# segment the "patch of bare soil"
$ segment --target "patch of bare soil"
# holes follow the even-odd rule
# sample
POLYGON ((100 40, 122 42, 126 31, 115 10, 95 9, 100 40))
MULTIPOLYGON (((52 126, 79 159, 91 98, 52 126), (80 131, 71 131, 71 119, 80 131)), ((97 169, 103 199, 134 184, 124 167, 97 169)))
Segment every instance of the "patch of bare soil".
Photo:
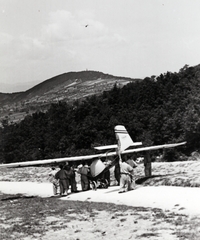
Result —
POLYGON ((153 208, 131 207, 106 203, 96 203, 72 201, 62 201, 56 198, 25 197, 21 195, 0 195, 1 202, 0 207, 0 239, 5 240, 21 239, 22 240, 62 240, 66 239, 70 240, 99 239, 141 239, 139 240, 147 239, 156 240, 191 239, 195 240, 200 239, 199 225, 200 221, 200 217, 192 218, 186 215, 173 213, 159 209, 153 208))
POLYGON ((141 183, 146 186, 161 186, 159 185, 172 186, 193 187, 200 187, 200 161, 187 161, 185 162, 168 162, 170 163, 162 162, 158 162, 152 163, 152 177, 148 178, 145 178, 141 179, 142 173, 141 168, 136 169, 136 174, 140 182, 141 183))
POLYGON ((49 182, 48 178, 50 177, 48 175, 51 170, 51 168, 49 167, 25 167, 23 168, 0 168, 0 181, 21 181, 40 182, 49 182))

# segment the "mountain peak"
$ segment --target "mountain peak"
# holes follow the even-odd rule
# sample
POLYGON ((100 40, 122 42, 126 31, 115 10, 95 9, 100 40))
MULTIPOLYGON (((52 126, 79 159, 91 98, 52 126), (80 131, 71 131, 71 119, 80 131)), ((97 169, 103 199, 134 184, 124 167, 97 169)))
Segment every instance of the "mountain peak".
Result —
POLYGON ((34 111, 39 110, 43 110, 48 108, 50 104, 59 101, 63 101, 72 102, 78 99, 82 99, 89 96, 101 94, 103 91, 107 91, 111 89, 116 83, 120 86, 123 86, 130 82, 135 81, 141 79, 134 79, 123 77, 118 77, 108 74, 102 72, 94 71, 87 71, 73 72, 69 72, 58 75, 44 81, 25 91, 16 93, 0 93, 0 109, 2 113, 8 114, 10 109, 14 112, 29 112, 31 108, 34 111))

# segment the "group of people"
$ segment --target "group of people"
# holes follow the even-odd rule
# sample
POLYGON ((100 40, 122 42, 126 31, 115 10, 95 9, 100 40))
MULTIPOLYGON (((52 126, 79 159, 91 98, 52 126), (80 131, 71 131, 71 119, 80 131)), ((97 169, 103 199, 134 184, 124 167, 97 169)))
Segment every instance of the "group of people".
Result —
MULTIPOLYGON (((70 166, 68 163, 64 165, 61 164, 59 167, 60 169, 58 172, 54 167, 49 174, 50 182, 52 183, 53 187, 53 191, 54 195, 60 194, 61 195, 67 195, 68 193, 69 188, 71 187, 71 192, 76 193, 74 192, 78 192, 77 187, 76 176, 76 172, 80 174, 80 180, 82 191, 86 191, 90 189, 90 183, 89 176, 90 170, 89 166, 85 163, 80 164, 76 169, 74 166, 70 166)), ((120 193, 135 189, 135 187, 134 168, 138 166, 137 165, 135 161, 131 159, 120 161, 115 161, 114 168, 114 175, 117 182, 118 183, 116 184, 120 186, 119 194, 120 193)), ((110 186, 110 173, 109 168, 108 166, 107 171, 104 172, 103 176, 107 181, 110 186)))
POLYGON ((88 178, 89 168, 87 164, 82 164, 77 167, 79 168, 76 168, 73 166, 68 165, 68 163, 64 164, 60 164, 59 168, 61 169, 58 172, 53 166, 49 174, 49 179, 53 186, 53 191, 54 195, 60 194, 61 195, 67 195, 68 193, 69 188, 71 187, 71 192, 73 193, 78 192, 77 187, 76 177, 76 173, 75 172, 79 173, 81 176, 81 186, 83 191, 89 190, 89 180, 88 178))
POLYGON ((75 171, 73 168, 66 164, 67 165, 62 165, 62 164, 59 166, 60 170, 58 171, 53 167, 51 172, 49 174, 49 179, 53 186, 53 191, 54 195, 58 195, 56 194, 60 193, 60 195, 68 194, 69 187, 71 186, 71 192, 77 192, 77 189, 75 175, 75 171))

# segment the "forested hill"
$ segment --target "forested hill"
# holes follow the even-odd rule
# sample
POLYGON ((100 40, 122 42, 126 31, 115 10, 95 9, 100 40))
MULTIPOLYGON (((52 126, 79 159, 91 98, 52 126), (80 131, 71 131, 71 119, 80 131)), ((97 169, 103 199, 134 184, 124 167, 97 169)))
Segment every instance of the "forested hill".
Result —
POLYGON ((52 104, 50 109, 45 113, 39 112, 27 117, 18 124, 8 125, 5 121, 0 133, 0 146, 1 162, 7 162, 22 161, 36 159, 41 159, 57 157, 79 155, 93 153, 92 147, 99 145, 116 143, 114 132, 114 126, 120 124, 124 125, 127 129, 134 141, 142 141, 146 146, 160 144, 187 141, 186 147, 177 148, 176 153, 170 160, 177 160, 180 154, 189 154, 200 149, 200 65, 193 67, 184 66, 178 73, 168 72, 157 77, 145 78, 143 81, 130 83, 121 88, 116 85, 109 91, 105 91, 102 95, 89 97, 82 101, 77 101, 72 104, 68 104, 65 102, 60 102, 56 104, 52 104))
POLYGON ((104 73, 96 71, 81 71, 79 72, 72 72, 64 73, 46 80, 24 92, 12 93, 0 93, 0 108, 21 109, 25 106, 30 109, 38 109, 51 103, 56 102, 61 99, 66 101, 71 102, 75 99, 79 99, 90 95, 101 93, 105 90, 110 90, 115 82, 117 82, 123 86, 129 82, 134 81, 138 81, 142 79, 135 79, 123 77, 119 77, 104 73))

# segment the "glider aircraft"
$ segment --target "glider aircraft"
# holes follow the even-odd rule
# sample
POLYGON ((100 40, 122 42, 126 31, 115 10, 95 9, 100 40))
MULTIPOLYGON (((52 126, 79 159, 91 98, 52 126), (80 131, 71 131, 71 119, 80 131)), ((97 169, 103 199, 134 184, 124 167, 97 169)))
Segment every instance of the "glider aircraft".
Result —
POLYGON ((63 163, 67 162, 82 161, 93 160, 92 164, 94 169, 94 172, 98 172, 99 174, 98 164, 98 160, 102 158, 105 158, 113 156, 117 156, 119 157, 119 161, 121 161, 121 155, 140 152, 147 151, 177 147, 186 144, 186 142, 177 143, 160 145, 155 146, 143 147, 128 149, 130 147, 137 147, 142 145, 142 142, 133 142, 125 127, 121 125, 118 125, 114 128, 117 141, 117 144, 111 145, 101 146, 95 147, 96 150, 107 151, 106 153, 101 153, 92 155, 80 156, 68 157, 53 159, 40 160, 21 162, 2 164, 1 163, 0 168, 11 168, 24 167, 41 165, 50 164, 63 163))

